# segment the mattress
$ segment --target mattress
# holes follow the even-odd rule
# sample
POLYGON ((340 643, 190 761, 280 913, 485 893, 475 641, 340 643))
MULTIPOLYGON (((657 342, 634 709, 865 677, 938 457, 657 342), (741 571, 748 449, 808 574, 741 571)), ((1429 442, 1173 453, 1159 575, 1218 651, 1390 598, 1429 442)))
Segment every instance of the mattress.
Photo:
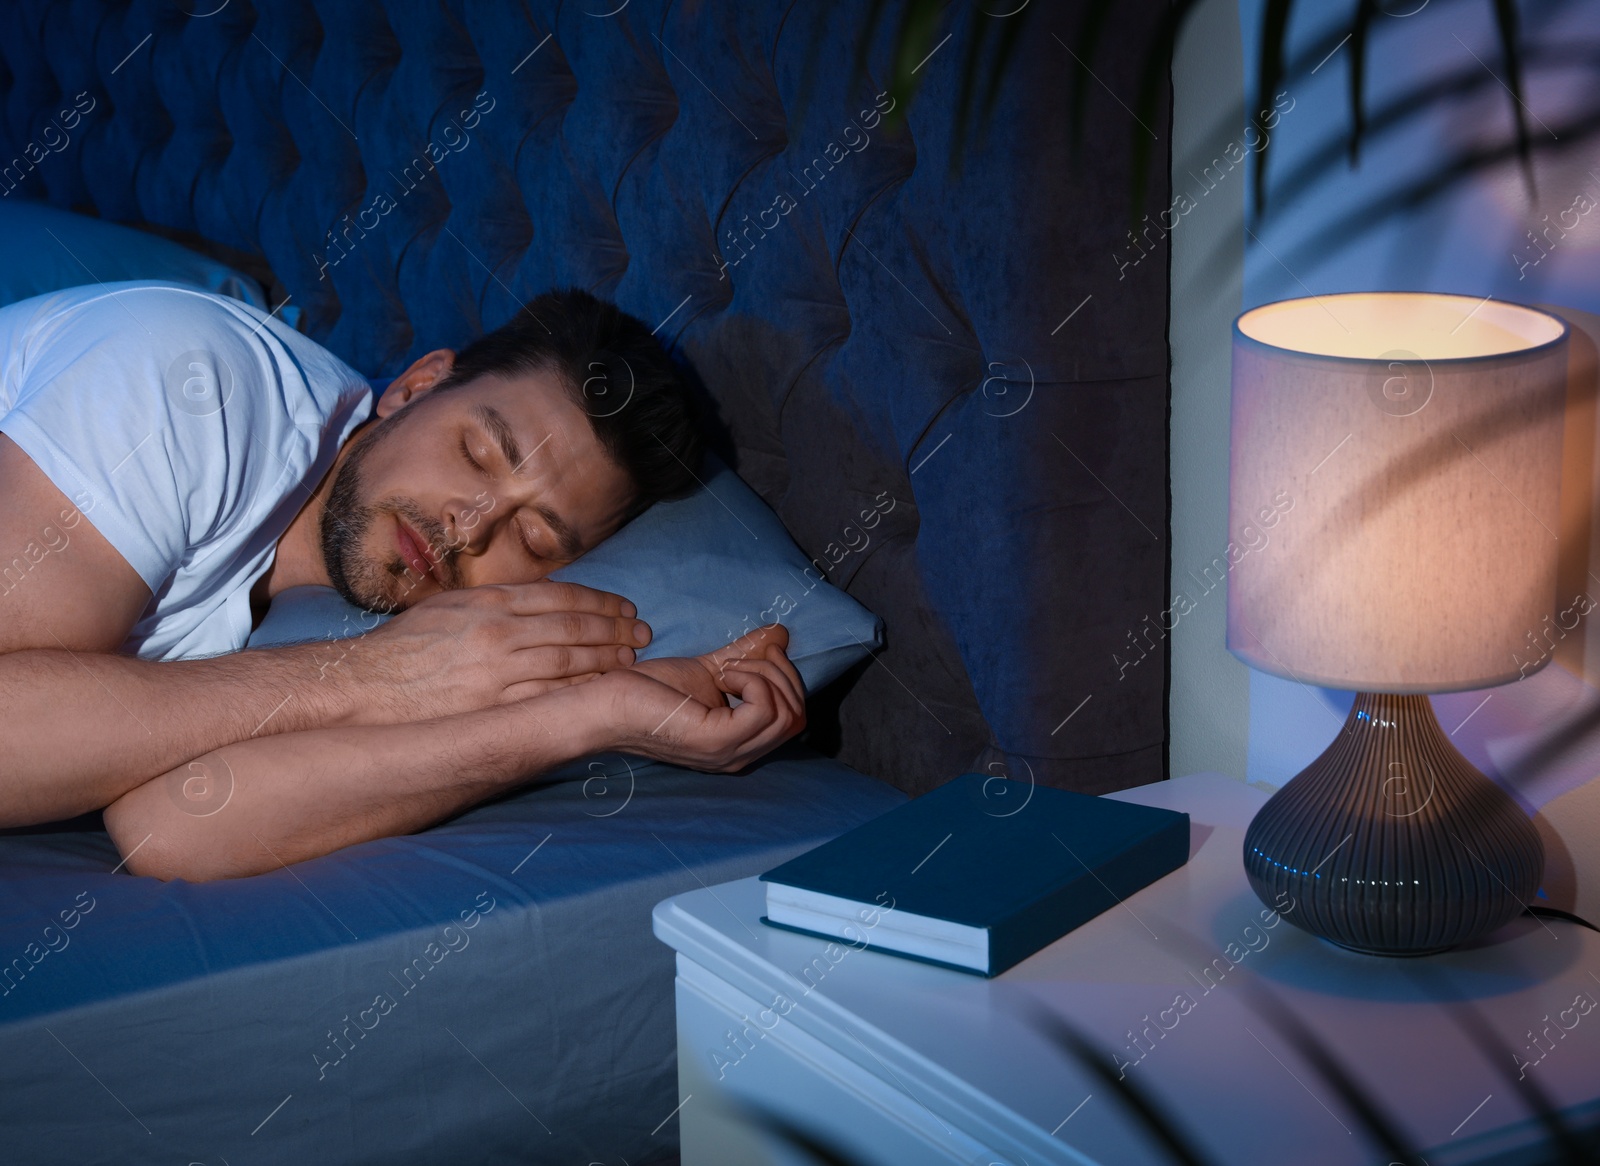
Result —
POLYGON ((668 895, 758 873, 904 801, 904 795, 839 763, 789 748, 744 776, 707 775, 645 761, 530 789, 416 835, 380 840, 250 879, 194 884, 128 876, 104 831, 89 827, 5 835, 0 847, 0 1157, 19 1163, 228 1163, 645 1163, 677 1160, 673 953, 651 937, 650 908, 668 895))

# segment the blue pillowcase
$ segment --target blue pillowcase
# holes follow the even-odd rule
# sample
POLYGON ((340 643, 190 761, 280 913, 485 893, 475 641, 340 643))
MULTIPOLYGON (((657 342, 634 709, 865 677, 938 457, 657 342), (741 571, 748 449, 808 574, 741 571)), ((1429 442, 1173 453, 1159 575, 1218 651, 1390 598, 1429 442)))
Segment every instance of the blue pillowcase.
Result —
POLYGON ((790 633, 789 655, 810 692, 815 692, 882 644, 882 620, 825 579, 794 542, 778 517, 742 479, 713 455, 706 454, 702 487, 684 499, 657 503, 615 535, 551 577, 621 594, 634 602, 653 632, 652 643, 639 653, 640 658, 699 655, 723 645, 757 627, 780 621, 790 633))
POLYGON ((0 252, 6 259, 0 266, 0 306, 68 287, 105 282, 144 280, 179 282, 229 296, 265 310, 267 300, 258 282, 226 265, 157 235, 19 198, 0 200, 0 252))
MULTIPOLYGON (((653 632, 652 642, 637 653, 640 659, 695 656, 716 649, 757 626, 781 621, 790 633, 789 655, 811 694, 882 644, 882 620, 827 582, 795 544, 778 518, 738 475, 708 453, 701 488, 683 499, 658 503, 607 540, 550 577, 617 593, 633 601, 653 632)), ((388 618, 353 607, 329 587, 291 587, 277 596, 247 645, 253 648, 358 635, 388 618)))

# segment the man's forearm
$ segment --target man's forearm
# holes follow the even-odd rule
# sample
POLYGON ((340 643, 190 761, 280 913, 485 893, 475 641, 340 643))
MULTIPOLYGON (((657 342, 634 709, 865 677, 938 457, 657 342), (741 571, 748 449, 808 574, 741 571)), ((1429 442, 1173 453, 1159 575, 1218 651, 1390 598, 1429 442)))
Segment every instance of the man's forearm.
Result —
POLYGON ((343 723, 355 719, 363 701, 351 675, 327 664, 340 658, 339 643, 317 643, 284 648, 247 651, 203 660, 154 662, 118 655, 31 649, 0 655, 0 826, 55 820, 103 807, 135 786, 221 745, 249 738, 343 723))
POLYGON ((588 685, 576 685, 528 700, 432 720, 401 724, 320 729, 240 741, 200 757, 131 791, 106 810, 106 824, 133 873, 196 881, 261 873, 368 839, 417 831, 560 764, 607 747, 603 709, 584 692, 588 685))

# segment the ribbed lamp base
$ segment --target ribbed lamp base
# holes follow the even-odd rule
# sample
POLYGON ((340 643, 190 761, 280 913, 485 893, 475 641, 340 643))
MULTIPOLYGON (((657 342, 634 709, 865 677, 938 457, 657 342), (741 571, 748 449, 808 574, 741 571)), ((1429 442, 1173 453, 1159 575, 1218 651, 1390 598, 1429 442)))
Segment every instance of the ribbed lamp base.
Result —
POLYGON ((1509 795, 1467 761, 1443 733, 1426 695, 1361 693, 1334 743, 1263 805, 1245 835, 1244 864, 1249 881, 1259 897, 1291 923, 1343 947, 1370 954, 1408 956, 1438 953, 1493 931, 1520 913, 1536 894, 1543 876, 1544 854, 1540 837, 1529 818, 1509 795))

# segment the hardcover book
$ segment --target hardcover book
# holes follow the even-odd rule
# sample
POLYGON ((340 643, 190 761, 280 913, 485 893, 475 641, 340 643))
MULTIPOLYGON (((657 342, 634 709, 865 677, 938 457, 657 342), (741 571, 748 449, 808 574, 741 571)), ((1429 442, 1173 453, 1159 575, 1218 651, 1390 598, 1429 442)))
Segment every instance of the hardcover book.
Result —
POLYGON ((759 876, 766 882, 767 923, 988 976, 996 975, 1185 863, 1189 853, 1189 815, 970 772, 759 876))

